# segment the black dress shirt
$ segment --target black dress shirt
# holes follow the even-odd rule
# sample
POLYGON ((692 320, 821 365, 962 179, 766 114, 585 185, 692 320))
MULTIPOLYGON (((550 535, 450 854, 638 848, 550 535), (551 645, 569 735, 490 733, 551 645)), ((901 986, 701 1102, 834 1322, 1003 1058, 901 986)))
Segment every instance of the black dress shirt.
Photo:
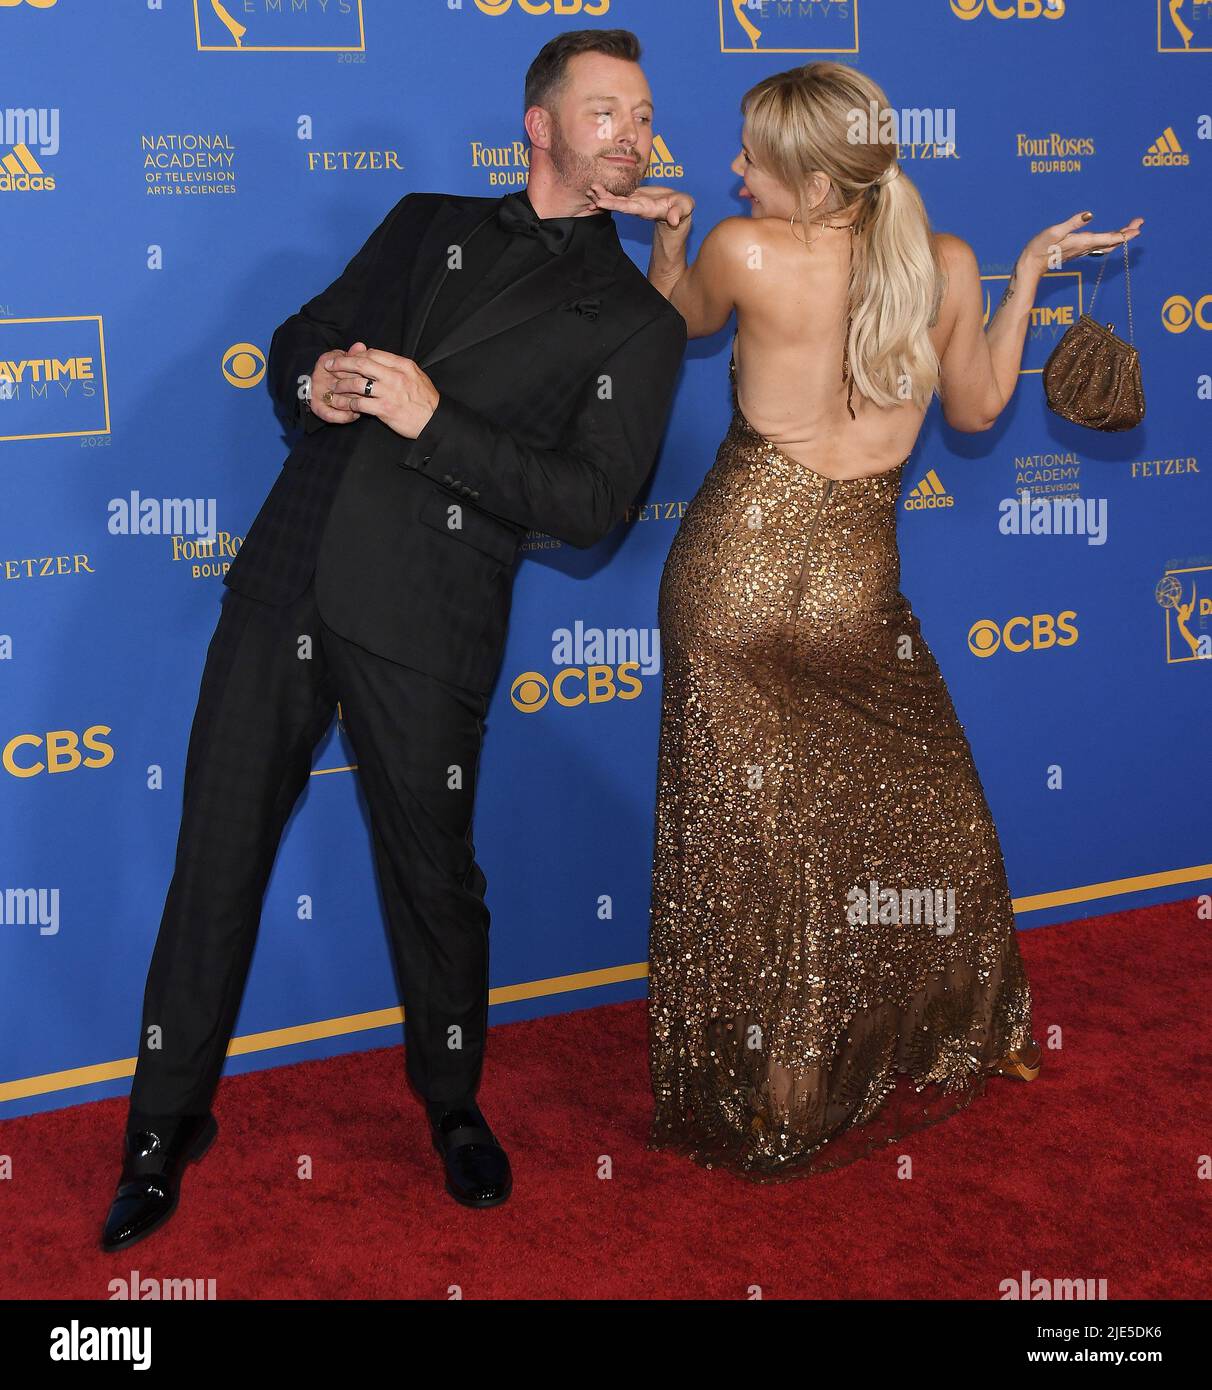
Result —
MULTIPOLYGON (((507 228, 493 215, 462 244, 462 268, 448 270, 426 321, 417 349, 418 360, 453 327, 511 284, 556 255, 542 240, 507 228)), ((577 238, 603 233, 614 220, 608 210, 585 216, 541 219, 545 224, 570 228, 569 247, 577 238)), ((522 201, 533 211, 526 190, 507 196, 522 201)))

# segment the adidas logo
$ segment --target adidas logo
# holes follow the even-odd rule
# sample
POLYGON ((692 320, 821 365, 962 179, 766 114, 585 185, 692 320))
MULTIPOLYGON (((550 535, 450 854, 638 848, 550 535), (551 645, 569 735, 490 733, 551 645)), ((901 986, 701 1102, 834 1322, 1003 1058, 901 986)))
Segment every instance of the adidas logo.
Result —
POLYGON ((1149 148, 1142 160, 1144 167, 1176 167, 1190 165, 1190 156, 1183 151, 1177 136, 1171 127, 1167 127, 1163 133, 1149 148))
POLYGON ((954 505, 954 498, 945 489, 935 470, 931 469, 920 482, 911 489, 904 501, 903 505, 906 510, 923 510, 950 507, 954 505))
POLYGON ((50 191, 55 188, 55 177, 45 173, 25 143, 17 143, 12 150, 0 158, 0 192, 50 191))
POLYGON ((676 162, 667 144, 661 136, 654 134, 653 143, 650 160, 645 177, 652 178, 682 178, 685 173, 684 167, 676 162))

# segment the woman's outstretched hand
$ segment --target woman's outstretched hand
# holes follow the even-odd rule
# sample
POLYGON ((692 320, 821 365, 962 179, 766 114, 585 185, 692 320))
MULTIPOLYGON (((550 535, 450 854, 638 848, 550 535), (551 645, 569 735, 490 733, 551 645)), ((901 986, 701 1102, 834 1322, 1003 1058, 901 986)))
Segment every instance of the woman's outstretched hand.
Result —
POLYGON ((1115 247, 1139 235, 1144 218, 1136 217, 1118 231, 1108 232, 1082 231, 1091 219, 1091 213, 1082 212, 1067 220, 1044 229, 1029 241, 1020 258, 1037 267, 1041 272, 1058 268, 1063 263, 1083 255, 1115 247))
POLYGON ((691 196, 679 190, 666 187, 646 185, 637 189, 635 193, 625 198, 612 194, 602 184, 591 184, 587 193, 600 209, 631 214, 663 224, 671 229, 679 229, 690 220, 695 204, 691 196))

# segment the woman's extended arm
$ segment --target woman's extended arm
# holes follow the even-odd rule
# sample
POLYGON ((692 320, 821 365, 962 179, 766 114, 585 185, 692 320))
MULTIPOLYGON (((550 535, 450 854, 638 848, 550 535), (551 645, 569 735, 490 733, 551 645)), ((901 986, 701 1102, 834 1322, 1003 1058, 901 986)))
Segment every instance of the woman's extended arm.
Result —
POLYGON ((645 185, 628 198, 612 195, 601 185, 590 186, 601 208, 637 215, 653 222, 653 243, 647 278, 679 311, 686 321, 688 338, 708 337, 726 324, 734 308, 737 270, 745 251, 742 243, 752 239, 748 230, 749 218, 726 218, 705 237, 694 262, 688 265, 687 246, 694 204, 692 197, 678 190, 645 185))
POLYGON ((1019 378, 1025 342, 1039 283, 1046 271, 1093 250, 1116 246, 1138 235, 1143 219, 1137 217, 1117 232, 1099 233, 1079 231, 1091 216, 1086 213, 1045 229, 1030 241, 1020 255, 999 306, 984 329, 984 295, 977 259, 970 245, 958 237, 940 233, 938 244, 949 275, 943 319, 952 325, 942 358, 939 391, 945 420, 955 429, 975 433, 991 428, 1012 397, 1019 378))
POLYGON ((687 247, 691 217, 687 216, 677 228, 670 227, 668 223, 654 220, 653 231, 653 241, 648 270, 648 278, 672 303, 674 290, 689 271, 687 247))

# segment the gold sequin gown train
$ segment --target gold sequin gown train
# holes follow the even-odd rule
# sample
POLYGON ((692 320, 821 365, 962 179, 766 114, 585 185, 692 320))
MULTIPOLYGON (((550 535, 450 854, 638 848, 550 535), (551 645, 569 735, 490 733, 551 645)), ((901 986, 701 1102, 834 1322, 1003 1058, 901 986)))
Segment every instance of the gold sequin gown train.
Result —
POLYGON ((877 477, 831 480, 792 460, 752 428, 735 402, 732 422, 705 481, 687 510, 666 561, 658 599, 664 668, 658 770, 650 954, 650 1062, 656 1109, 649 1143, 763 1180, 834 1168, 949 1115, 975 1099, 1001 1057, 1031 1041, 1031 1005, 999 842, 968 744, 938 666, 900 589, 895 512, 905 464, 877 477), (876 905, 863 922, 858 888, 876 905))

